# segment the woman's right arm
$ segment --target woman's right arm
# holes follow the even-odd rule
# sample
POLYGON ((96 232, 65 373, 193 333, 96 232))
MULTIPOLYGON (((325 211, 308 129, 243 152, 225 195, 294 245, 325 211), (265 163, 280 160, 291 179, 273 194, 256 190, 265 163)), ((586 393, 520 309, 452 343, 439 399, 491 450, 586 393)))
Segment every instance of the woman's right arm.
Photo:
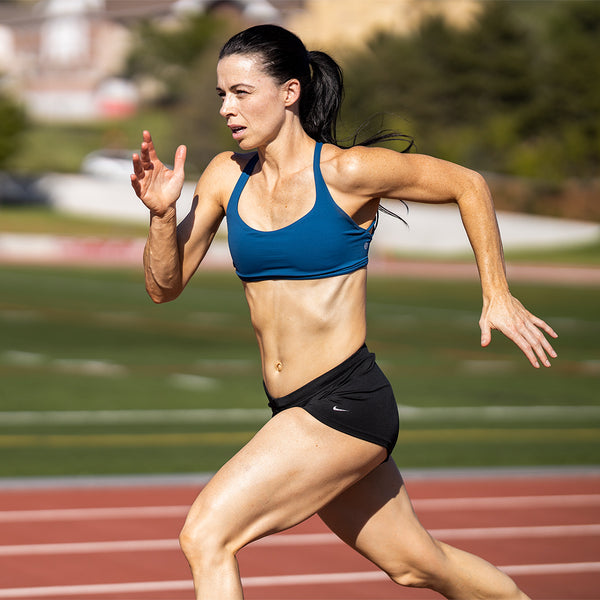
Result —
POLYGON ((160 303, 172 300, 179 296, 205 255, 224 215, 223 207, 219 197, 219 189, 211 175, 215 169, 207 168, 197 185, 191 211, 181 223, 177 226, 176 203, 183 189, 186 148, 182 145, 176 151, 173 170, 168 169, 158 158, 150 134, 144 131, 140 154, 133 154, 134 173, 131 177, 132 185, 137 195, 150 210, 150 227, 144 254, 144 268, 147 291, 154 302, 160 303), (212 186, 206 183, 212 178, 212 186))

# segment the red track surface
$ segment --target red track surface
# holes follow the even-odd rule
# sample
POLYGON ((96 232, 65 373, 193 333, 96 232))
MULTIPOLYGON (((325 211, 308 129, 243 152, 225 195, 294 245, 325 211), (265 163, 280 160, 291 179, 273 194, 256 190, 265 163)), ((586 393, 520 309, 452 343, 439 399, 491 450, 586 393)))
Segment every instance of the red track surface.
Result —
MULTIPOLYGON (((192 600, 193 594, 187 565, 175 542, 186 512, 198 490, 191 485, 170 486, 27 488, 0 491, 0 598, 104 600, 129 599, 192 600)), ((600 474, 592 475, 479 478, 408 478, 407 485, 421 521, 436 537, 477 554, 504 568, 534 600, 580 600, 600 598, 600 474)), ((368 562, 332 537, 320 521, 314 518, 288 532, 266 539, 243 550, 239 556, 248 599, 343 600, 360 599, 424 599, 440 597, 430 591, 403 589, 391 583, 368 562)))

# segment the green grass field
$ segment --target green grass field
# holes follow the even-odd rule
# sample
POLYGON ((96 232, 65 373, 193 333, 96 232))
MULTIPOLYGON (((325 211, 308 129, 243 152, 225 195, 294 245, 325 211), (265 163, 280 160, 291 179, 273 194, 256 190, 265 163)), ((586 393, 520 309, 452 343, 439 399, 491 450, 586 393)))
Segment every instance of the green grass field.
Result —
MULTIPOLYGON (((0 455, 0 476, 200 472, 216 470, 267 418, 256 346, 240 284, 233 274, 199 273, 177 302, 156 306, 145 295, 141 271, 30 268, 4 266, 0 268, 0 455), (220 409, 245 409, 235 414, 220 409)), ((394 386, 401 413, 401 434, 394 456, 402 468, 539 465, 587 465, 600 463, 600 289, 538 285, 513 285, 513 292, 530 308, 556 328, 561 336, 554 346, 560 354, 551 369, 534 370, 514 346, 497 335, 488 349, 479 348, 480 291, 477 282, 418 281, 399 278, 371 278, 368 309, 368 342, 394 386)))

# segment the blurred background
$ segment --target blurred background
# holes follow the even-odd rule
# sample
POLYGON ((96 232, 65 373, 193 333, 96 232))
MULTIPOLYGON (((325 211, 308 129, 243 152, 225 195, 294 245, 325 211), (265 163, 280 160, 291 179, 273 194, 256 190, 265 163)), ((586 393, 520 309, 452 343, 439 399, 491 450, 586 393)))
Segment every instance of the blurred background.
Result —
POLYGON ((600 3, 595 1, 359 0, 0 0, 0 453, 0 476, 213 471, 266 420, 256 348, 239 284, 232 273, 224 229, 220 233, 200 274, 174 305, 155 307, 144 295, 141 258, 148 216, 129 187, 130 155, 139 145, 142 129, 150 129, 162 160, 169 163, 178 144, 188 145, 187 181, 178 214, 185 214, 196 178, 216 152, 235 148, 219 116, 214 67, 219 48, 230 35, 251 24, 271 22, 290 28, 311 48, 330 52, 345 69, 346 96, 338 129, 350 139, 355 131, 391 127, 414 137, 419 152, 454 161, 484 173, 494 194, 514 292, 560 332, 559 359, 550 371, 534 372, 516 350, 498 338, 483 352, 478 345, 480 295, 470 250, 455 207, 396 206, 409 226, 383 216, 373 248, 369 340, 396 388, 404 430, 395 457, 403 467, 597 465, 600 458, 600 292, 600 3))

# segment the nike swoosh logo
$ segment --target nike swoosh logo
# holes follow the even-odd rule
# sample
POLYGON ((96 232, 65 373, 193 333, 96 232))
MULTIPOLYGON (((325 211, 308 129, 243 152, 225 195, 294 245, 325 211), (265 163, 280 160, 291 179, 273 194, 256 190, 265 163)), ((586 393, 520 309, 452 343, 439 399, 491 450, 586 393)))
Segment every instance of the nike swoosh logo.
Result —
POLYGON ((349 412, 349 410, 341 408, 337 406, 333 406, 333 411, 340 412, 349 412))

